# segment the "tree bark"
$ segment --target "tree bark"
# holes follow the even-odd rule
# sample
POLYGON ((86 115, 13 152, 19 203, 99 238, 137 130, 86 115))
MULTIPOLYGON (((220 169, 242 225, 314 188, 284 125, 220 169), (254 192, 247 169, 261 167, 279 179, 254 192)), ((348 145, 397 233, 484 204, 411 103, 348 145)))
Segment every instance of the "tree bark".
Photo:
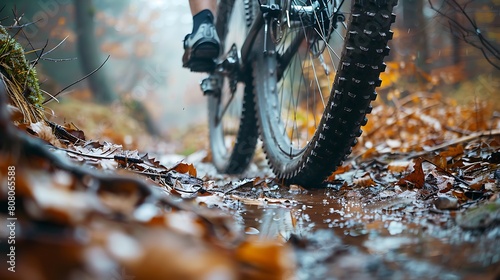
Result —
MULTIPOLYGON (((74 0, 74 6, 76 22, 77 42, 77 46, 80 64, 84 73, 89 73, 97 69, 102 64, 104 60, 98 47, 95 35, 95 30, 94 19, 95 9, 92 3, 92 0, 74 0)), ((93 74, 88 78, 89 84, 95 100, 105 104, 109 104, 118 99, 118 95, 113 89, 103 68, 93 74)))

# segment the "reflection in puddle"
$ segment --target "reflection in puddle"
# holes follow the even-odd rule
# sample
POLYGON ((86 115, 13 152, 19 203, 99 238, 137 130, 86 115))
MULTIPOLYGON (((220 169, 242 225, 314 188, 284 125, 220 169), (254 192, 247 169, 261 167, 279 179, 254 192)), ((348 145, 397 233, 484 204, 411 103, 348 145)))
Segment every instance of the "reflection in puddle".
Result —
POLYGON ((406 237, 387 237, 377 236, 369 239, 363 244, 371 253, 376 254, 384 254, 394 250, 396 250, 406 245, 414 243, 413 239, 406 237))
POLYGON ((374 278, 389 279, 461 279, 465 277, 478 277, 495 275, 496 266, 500 260, 500 229, 494 229, 487 235, 479 235, 458 229, 449 214, 432 215, 411 192, 401 194, 388 199, 367 204, 360 199, 351 199, 337 198, 328 190, 309 190, 303 193, 293 194, 293 198, 297 203, 285 205, 279 204, 245 205, 241 213, 248 234, 254 234, 266 239, 276 239, 294 244, 296 238, 307 240, 305 244, 298 246, 299 279, 318 279, 329 277, 340 279, 370 279, 374 278))

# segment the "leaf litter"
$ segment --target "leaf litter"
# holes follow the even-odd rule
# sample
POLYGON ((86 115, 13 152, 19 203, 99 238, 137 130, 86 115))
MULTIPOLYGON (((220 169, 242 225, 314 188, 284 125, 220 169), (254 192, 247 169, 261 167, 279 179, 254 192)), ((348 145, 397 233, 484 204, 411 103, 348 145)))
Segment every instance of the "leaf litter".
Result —
MULTIPOLYGON (((2 173, 11 165, 16 164, 18 216, 23 229, 18 233, 19 263, 26 263, 26 269, 15 276, 25 280, 31 275, 39 275, 45 279, 80 278, 109 279, 110 273, 130 275, 136 279, 213 277, 231 279, 297 279, 436 278, 441 275, 458 279, 470 276, 493 278, 499 275, 497 265, 500 259, 500 200, 498 195, 500 183, 500 121, 486 103, 474 108, 454 106, 441 96, 398 100, 397 106, 378 105, 350 159, 327 179, 324 190, 307 190, 295 185, 285 186, 270 176, 241 179, 210 174, 199 177, 201 162, 179 162, 167 165, 149 154, 123 149, 122 145, 85 139, 84 133, 73 126, 38 124, 21 127, 50 145, 54 155, 88 171, 81 174, 66 170, 41 157, 29 154, 16 161, 7 154, 2 154, 2 173), (50 261, 39 257, 50 251, 53 256, 50 261)), ((2 192, 0 199, 6 202, 6 194, 2 192)))

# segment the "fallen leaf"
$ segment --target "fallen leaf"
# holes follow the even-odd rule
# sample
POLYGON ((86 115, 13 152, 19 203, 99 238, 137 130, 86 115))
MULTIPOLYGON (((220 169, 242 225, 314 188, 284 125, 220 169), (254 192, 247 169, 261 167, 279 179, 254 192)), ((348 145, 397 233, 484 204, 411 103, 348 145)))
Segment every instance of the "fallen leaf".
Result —
POLYGON ((458 146, 448 148, 447 150, 440 153, 439 155, 442 157, 449 157, 453 158, 457 156, 462 155, 464 152, 464 148, 462 144, 456 145, 458 146))
POLYGON ((393 173, 402 173, 408 170, 409 166, 410 168, 411 161, 406 161, 401 160, 397 161, 394 161, 388 164, 388 171, 392 172, 393 173))
POLYGON ((286 279, 290 276, 289 274, 293 268, 293 263, 295 262, 289 260, 292 256, 289 251, 288 246, 273 241, 259 240, 251 236, 237 248, 235 256, 239 263, 243 264, 243 279, 286 279))
POLYGON ((361 178, 357 178, 353 180, 354 185, 360 187, 366 187, 375 186, 376 184, 374 180, 371 177, 369 173, 365 173, 361 178))
POLYGON ((174 167, 170 169, 180 173, 186 174, 186 173, 190 175, 191 176, 195 177, 197 176, 197 172, 193 164, 182 163, 182 162, 174 166, 174 167))
POLYGON ((31 123, 28 127, 27 129, 32 133, 36 135, 41 139, 47 142, 56 147, 61 148, 64 146, 61 143, 57 138, 53 132, 52 128, 49 126, 44 122, 38 122, 36 123, 31 123))
POLYGON ((397 183, 397 184, 402 185, 408 185, 408 183, 410 183, 414 185, 414 186, 418 188, 422 188, 424 186, 425 180, 424 174, 422 166, 423 159, 421 158, 417 158, 414 162, 414 170, 408 175, 400 179, 397 183))
POLYGON ((351 170, 352 166, 351 164, 347 164, 339 167, 325 180, 329 182, 330 182, 335 180, 336 176, 344 173, 350 170, 351 170))

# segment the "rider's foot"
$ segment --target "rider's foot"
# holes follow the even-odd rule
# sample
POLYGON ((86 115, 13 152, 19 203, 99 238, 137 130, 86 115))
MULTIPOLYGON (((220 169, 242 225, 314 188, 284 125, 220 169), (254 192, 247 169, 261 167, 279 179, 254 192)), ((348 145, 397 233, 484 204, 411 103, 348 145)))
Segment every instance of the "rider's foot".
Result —
POLYGON ((193 33, 186 35, 184 42, 184 46, 185 52, 182 59, 183 67, 189 68, 194 72, 212 72, 215 66, 215 60, 218 56, 220 51, 220 43, 213 21, 213 14, 207 10, 205 10, 196 15, 193 33), (202 19, 197 20, 197 16, 202 19))

